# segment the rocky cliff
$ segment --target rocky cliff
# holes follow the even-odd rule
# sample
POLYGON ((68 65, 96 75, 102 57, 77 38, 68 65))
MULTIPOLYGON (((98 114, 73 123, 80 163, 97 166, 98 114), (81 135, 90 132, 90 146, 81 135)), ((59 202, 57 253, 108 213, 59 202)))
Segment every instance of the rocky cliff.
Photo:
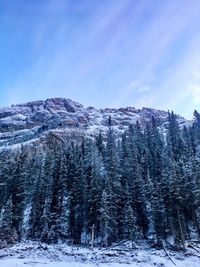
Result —
MULTIPOLYGON (((121 134, 130 124, 134 124, 138 121, 143 126, 154 116, 157 123, 161 131, 165 131, 168 122, 167 121, 168 113, 165 111, 157 110, 149 108, 135 109, 134 107, 130 107, 115 109, 108 108, 104 109, 96 109, 93 107, 88 107, 86 108, 82 105, 69 99, 57 98, 52 98, 45 101, 36 101, 23 104, 13 105, 10 107, 4 108, 0 108, 0 148, 16 147, 22 143, 26 144, 28 142, 33 144, 44 142, 51 136, 62 139, 75 138, 80 138, 86 135, 89 136, 93 136, 97 134, 101 131, 103 134, 107 131, 109 118, 111 118, 111 124, 117 136, 121 134)), ((178 115, 178 121, 180 126, 188 124, 188 121, 178 115)))

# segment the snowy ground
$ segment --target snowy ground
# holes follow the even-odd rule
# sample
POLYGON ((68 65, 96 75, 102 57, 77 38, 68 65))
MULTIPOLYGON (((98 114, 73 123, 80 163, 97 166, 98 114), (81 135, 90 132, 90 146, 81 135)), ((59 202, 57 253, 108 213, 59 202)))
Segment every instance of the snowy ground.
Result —
POLYGON ((150 267, 154 266, 159 267, 170 267, 174 266, 183 267, 200 267, 200 251, 200 250, 196 244, 195 247, 199 252, 191 248, 187 248, 186 252, 178 253, 170 251, 170 255, 174 263, 169 258, 169 257, 164 250, 157 250, 151 248, 145 244, 138 245, 134 250, 130 250, 125 247, 115 247, 112 249, 107 250, 103 249, 94 249, 70 247, 66 245, 48 245, 31 242, 26 243, 21 243, 9 248, 0 249, 0 267, 74 267, 146 267, 150 267))

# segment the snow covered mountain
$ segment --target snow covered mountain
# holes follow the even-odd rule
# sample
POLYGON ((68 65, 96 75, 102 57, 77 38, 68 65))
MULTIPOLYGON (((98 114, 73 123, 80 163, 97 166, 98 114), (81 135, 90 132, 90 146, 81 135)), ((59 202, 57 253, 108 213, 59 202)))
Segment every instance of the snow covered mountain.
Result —
MULTIPOLYGON (((132 107, 113 109, 109 108, 103 109, 96 109, 93 107, 84 108, 84 106, 69 99, 57 98, 52 98, 45 101, 36 101, 23 104, 13 105, 10 107, 4 108, 0 108, 0 147, 7 147, 23 143, 28 141, 32 143, 39 142, 43 142, 48 136, 53 135, 59 138, 80 138, 85 135, 94 136, 100 132, 105 133, 108 128, 108 121, 111 117, 111 123, 114 130, 117 135, 124 131, 130 124, 135 124, 138 120, 143 127, 153 116, 154 116, 158 126, 163 132, 166 129, 168 113, 165 111, 157 110, 149 108, 136 109, 132 107)), ((188 121, 178 115, 178 123, 182 126, 188 124, 188 121)))
POLYGON ((186 251, 186 242, 193 240, 198 242, 200 234, 200 211, 199 207, 200 195, 199 189, 200 181, 199 177, 200 155, 200 114, 195 110, 195 119, 193 123, 173 113, 147 108, 139 110, 130 107, 115 109, 96 109, 92 107, 85 108, 80 104, 68 99, 55 98, 44 101, 37 101, 0 109, 0 246, 5 247, 10 244, 28 240, 50 243, 67 242, 74 245, 95 245, 106 248, 117 242, 128 240, 142 241, 147 240, 152 247, 162 247, 164 243, 169 248, 186 251), (128 128, 132 123, 137 125, 128 128), (182 128, 191 124, 191 127, 182 128))

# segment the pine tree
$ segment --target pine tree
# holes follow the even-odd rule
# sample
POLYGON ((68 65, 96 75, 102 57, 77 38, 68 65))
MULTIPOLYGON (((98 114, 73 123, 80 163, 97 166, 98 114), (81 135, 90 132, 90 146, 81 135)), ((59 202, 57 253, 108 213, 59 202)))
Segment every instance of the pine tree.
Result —
POLYGON ((15 169, 12 177, 11 188, 11 195, 13 206, 13 227, 16 231, 18 236, 19 241, 21 241, 22 235, 22 224, 24 212, 26 204, 26 191, 27 171, 25 167, 25 163, 27 158, 26 150, 25 152, 23 145, 20 153, 17 157, 16 161, 17 161, 15 169))
POLYGON ((120 233, 117 231, 121 229, 118 227, 120 223, 121 203, 121 184, 120 180, 119 163, 118 151, 114 134, 114 132, 111 126, 109 126, 109 129, 107 135, 106 143, 105 160, 105 167, 106 173, 105 182, 105 186, 110 198, 110 210, 111 214, 110 215, 112 219, 112 226, 111 224, 113 242, 116 241, 120 233))
POLYGON ((9 244, 12 244, 18 241, 18 236, 15 230, 14 228, 13 230, 13 220, 12 222, 13 214, 13 205, 12 200, 13 199, 9 198, 6 203, 2 211, 1 217, 2 219, 2 221, 0 225, 0 239, 1 241, 5 241, 9 244))
POLYGON ((147 238, 148 224, 149 223, 147 215, 147 200, 145 194, 145 179, 147 175, 146 170, 145 161, 146 153, 146 149, 143 134, 139 122, 133 127, 129 127, 127 147, 129 151, 130 155, 129 165, 128 169, 129 169, 128 181, 129 193, 129 198, 131 199, 132 207, 137 213, 137 222, 142 232, 144 238, 147 238))
POLYGON ((140 236, 139 235, 138 230, 136 222, 137 218, 136 217, 136 213, 135 213, 130 205, 129 204, 126 210, 125 217, 125 222, 124 226, 125 230, 126 238, 132 241, 132 249, 133 247, 133 241, 140 236))
POLYGON ((81 157, 81 153, 79 153, 79 151, 78 147, 72 147, 72 150, 69 162, 69 175, 70 179, 69 190, 69 225, 70 237, 74 244, 80 244, 81 242, 81 233, 82 235, 84 221, 83 220, 83 205, 84 201, 83 194, 83 184, 82 180, 83 176, 83 158, 81 157))
POLYGON ((90 160, 90 170, 88 174, 89 175, 87 193, 88 213, 87 212, 88 218, 88 223, 87 228, 90 229, 94 224, 95 230, 98 234, 100 231, 100 216, 101 200, 101 196, 103 184, 103 180, 102 165, 101 158, 98 152, 98 148, 96 146, 93 142, 91 148, 90 152, 91 156, 90 160))
MULTIPOLYGON (((44 220, 44 213, 46 217, 47 211, 48 210, 49 211, 50 202, 50 198, 52 183, 53 160, 53 154, 48 149, 43 157, 45 158, 37 156, 39 161, 36 163, 35 168, 38 171, 34 174, 36 175, 35 183, 33 183, 31 193, 32 191, 32 196, 30 204, 31 208, 29 220, 29 227, 28 236, 33 239, 37 238, 41 238, 41 236, 44 230, 44 228, 48 228, 46 224, 46 222, 44 226, 44 221, 47 221, 47 218, 44 220)), ((43 241, 47 241, 45 240, 43 239, 43 241)))
POLYGON ((152 117, 151 124, 147 125, 145 131, 145 135, 146 147, 148 152, 145 161, 147 165, 148 172, 147 173, 146 190, 147 196, 149 200, 149 204, 151 208, 150 211, 151 224, 153 225, 156 235, 157 245, 161 243, 161 240, 165 238, 165 229, 166 217, 162 192, 163 188, 162 172, 163 168, 162 163, 162 155, 164 146, 163 139, 156 125, 155 117, 152 117))
POLYGON ((112 222, 113 218, 111 216, 110 196, 109 195, 104 188, 102 195, 101 202, 101 211, 100 209, 101 217, 101 231, 103 239, 104 245, 105 243, 106 249, 112 242, 112 237, 111 239, 113 228, 112 222))

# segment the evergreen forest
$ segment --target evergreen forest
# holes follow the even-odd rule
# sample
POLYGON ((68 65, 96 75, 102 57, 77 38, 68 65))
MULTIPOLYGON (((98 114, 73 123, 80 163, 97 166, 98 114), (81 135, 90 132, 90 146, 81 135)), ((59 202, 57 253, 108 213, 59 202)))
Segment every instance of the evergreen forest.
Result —
POLYGON ((172 112, 168 114, 168 123, 164 132, 160 130, 154 118, 143 127, 138 123, 129 126, 123 134, 117 136, 112 127, 112 119, 110 117, 107 134, 101 132, 95 138, 85 137, 80 141, 70 140, 64 142, 60 140, 49 142, 45 148, 32 148, 30 155, 29 147, 22 144, 19 151, 11 155, 5 150, 0 150, 0 242, 14 243, 30 239, 48 243, 67 242, 74 245, 89 244, 106 247, 123 240, 135 240, 144 239, 158 246, 172 241, 175 247, 184 249, 185 240, 195 238, 200 239, 200 114, 195 110, 193 125, 181 127, 178 123, 176 115, 172 112))

